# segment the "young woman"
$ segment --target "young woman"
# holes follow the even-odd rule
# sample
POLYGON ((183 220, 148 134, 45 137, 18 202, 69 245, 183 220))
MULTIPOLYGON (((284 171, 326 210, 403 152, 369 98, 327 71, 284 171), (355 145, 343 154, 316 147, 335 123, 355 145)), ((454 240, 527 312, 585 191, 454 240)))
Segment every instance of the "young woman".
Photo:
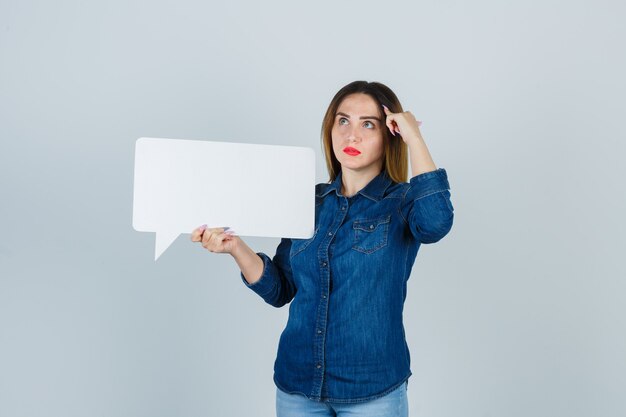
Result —
POLYGON ((420 124, 410 112, 404 111, 395 94, 386 86, 378 82, 355 81, 339 90, 328 107, 322 126, 322 139, 330 180, 315 187, 315 233, 310 239, 282 239, 272 260, 262 252, 256 253, 237 236, 223 228, 208 228, 204 225, 194 230, 191 239, 211 252, 230 253, 238 264, 244 284, 273 306, 280 307, 290 302, 289 319, 280 339, 274 370, 277 416, 282 417, 317 415, 386 416, 408 416, 408 403, 406 393, 410 369, 410 357, 402 321, 407 282, 420 245, 437 242, 450 231, 453 221, 453 210, 446 170, 436 168, 419 129, 420 124), (413 176, 407 184, 409 159, 413 176))

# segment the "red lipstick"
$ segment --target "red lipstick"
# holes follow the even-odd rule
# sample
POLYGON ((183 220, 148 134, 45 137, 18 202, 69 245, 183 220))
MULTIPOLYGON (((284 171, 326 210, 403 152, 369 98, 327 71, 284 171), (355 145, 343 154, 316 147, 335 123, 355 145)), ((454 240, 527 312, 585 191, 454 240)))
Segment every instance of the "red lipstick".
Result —
POLYGON ((343 149, 344 153, 353 156, 359 155, 361 152, 354 148, 350 147, 347 147, 343 149))

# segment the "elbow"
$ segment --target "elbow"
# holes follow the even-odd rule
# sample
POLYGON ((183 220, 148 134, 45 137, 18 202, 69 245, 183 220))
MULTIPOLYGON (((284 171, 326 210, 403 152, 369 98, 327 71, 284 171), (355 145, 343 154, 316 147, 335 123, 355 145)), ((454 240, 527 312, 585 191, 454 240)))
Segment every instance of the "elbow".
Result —
POLYGON ((280 308, 287 304, 291 301, 291 298, 288 298, 283 297, 273 300, 265 300, 268 304, 276 308, 280 308))
POLYGON ((266 303, 276 308, 280 308, 287 304, 293 299, 295 294, 288 290, 277 285, 273 290, 266 294, 262 297, 266 303))
POLYGON ((419 232, 420 242, 424 244, 429 244, 438 242, 442 239, 448 234, 452 227, 453 223, 453 216, 452 212, 447 219, 435 222, 429 224, 424 228, 420 228, 419 232))
POLYGON ((280 308, 287 304, 288 302, 287 300, 283 299, 279 299, 279 300, 267 303, 276 308, 280 308))
POLYGON ((452 227, 454 215, 454 211, 448 190, 434 193, 414 201, 414 205, 409 224, 415 237, 422 243, 427 244, 437 242, 447 235, 452 227))

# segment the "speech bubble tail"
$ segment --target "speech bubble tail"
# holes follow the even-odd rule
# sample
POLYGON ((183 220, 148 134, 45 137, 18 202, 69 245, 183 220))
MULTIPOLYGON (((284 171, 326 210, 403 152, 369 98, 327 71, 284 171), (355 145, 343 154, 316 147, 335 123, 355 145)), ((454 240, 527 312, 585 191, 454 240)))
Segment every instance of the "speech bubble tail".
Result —
POLYGON ((156 232, 155 251, 155 262, 162 254, 176 239, 181 233, 175 232, 156 232))

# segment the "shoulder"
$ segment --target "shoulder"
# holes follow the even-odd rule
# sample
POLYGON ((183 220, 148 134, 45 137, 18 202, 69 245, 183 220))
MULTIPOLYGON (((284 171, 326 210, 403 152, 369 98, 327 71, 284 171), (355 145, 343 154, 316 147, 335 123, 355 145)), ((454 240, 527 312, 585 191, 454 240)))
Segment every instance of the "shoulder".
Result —
POLYGON ((323 195, 328 188, 332 184, 328 183, 317 183, 315 187, 315 195, 319 197, 319 196, 323 195))
POLYGON ((384 198, 402 198, 406 193, 410 187, 410 184, 406 182, 398 183, 392 182, 385 191, 384 198))

